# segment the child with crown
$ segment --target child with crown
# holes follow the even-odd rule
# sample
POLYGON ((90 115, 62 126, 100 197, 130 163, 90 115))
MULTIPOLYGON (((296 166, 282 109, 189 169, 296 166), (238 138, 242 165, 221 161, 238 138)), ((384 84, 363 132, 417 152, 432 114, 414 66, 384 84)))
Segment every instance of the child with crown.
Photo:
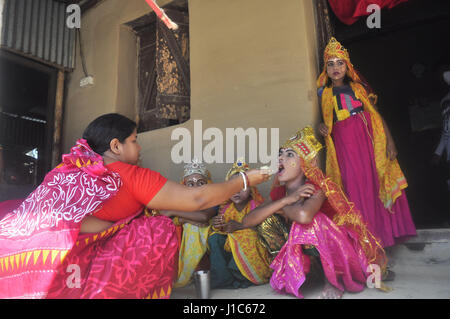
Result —
MULTIPOLYGON (((242 219, 250 212, 264 202, 264 200, 255 186, 250 185, 246 185, 243 190, 231 196, 229 200, 220 207, 218 215, 212 218, 212 225, 214 230, 207 241, 210 248, 211 276, 211 288, 245 288, 250 286, 263 284, 268 282, 272 272, 270 268, 269 253, 259 240, 258 234, 253 228, 245 227, 242 223, 242 219)), ((226 181, 241 177, 250 168, 243 159, 239 159, 230 169, 226 175, 226 181)))
MULTIPOLYGON (((172 217, 177 228, 180 239, 180 244, 178 262, 178 277, 173 288, 183 287, 192 282, 192 276, 195 270, 205 270, 209 269, 209 260, 207 240, 210 232, 210 219, 217 214, 218 205, 204 210, 191 212, 175 211, 161 211, 160 214, 165 216, 172 217)), ((184 165, 184 170, 182 179, 180 183, 185 186, 197 188, 212 183, 211 174, 204 164, 195 157, 191 162, 184 165)))
POLYGON ((384 251, 379 242, 368 230, 360 213, 346 197, 340 187, 325 176, 317 166, 317 154, 323 146, 316 140, 312 127, 306 127, 281 146, 279 156, 279 167, 270 196, 272 201, 258 207, 245 216, 242 223, 245 227, 253 227, 261 223, 272 215, 281 211, 292 223, 288 239, 270 266, 274 271, 270 281, 272 288, 281 293, 289 293, 303 299, 300 289, 305 280, 322 269, 325 276, 325 284, 321 298, 340 298, 344 291, 358 292, 363 290, 368 276, 367 270, 368 264, 377 264, 383 271, 387 262, 384 251))
POLYGON ((326 160, 326 173, 332 180, 343 188, 349 198, 362 213, 372 233, 380 238, 383 247, 389 247, 401 242, 417 234, 412 218, 405 190, 408 185, 396 158, 397 154, 395 144, 387 125, 379 113, 376 106, 377 97, 371 92, 371 88, 365 83, 350 61, 349 53, 335 38, 331 38, 324 52, 324 69, 317 81, 319 100, 323 121, 319 126, 319 132, 324 137, 327 149, 326 160))

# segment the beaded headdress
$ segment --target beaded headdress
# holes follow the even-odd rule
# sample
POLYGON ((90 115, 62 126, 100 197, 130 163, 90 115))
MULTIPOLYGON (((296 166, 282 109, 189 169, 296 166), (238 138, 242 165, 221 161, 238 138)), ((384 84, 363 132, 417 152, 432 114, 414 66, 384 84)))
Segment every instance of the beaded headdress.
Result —
POLYGON ((337 42, 336 38, 332 37, 326 47, 324 51, 324 62, 328 61, 330 58, 335 57, 348 61, 350 61, 350 57, 348 52, 346 48, 338 41, 337 42))
POLYGON ((309 161, 313 159, 323 147, 321 143, 317 140, 314 134, 313 128, 310 125, 298 131, 298 132, 292 137, 285 142, 280 148, 286 149, 288 148, 293 150, 302 158, 307 161, 309 161))
POLYGON ((244 172, 249 170, 249 166, 248 165, 245 161, 244 159, 238 159, 229 170, 227 174, 226 175, 225 180, 228 181, 231 177, 237 173, 244 172))
POLYGON ((206 169, 205 165, 196 158, 194 158, 191 163, 189 163, 185 164, 184 169, 183 179, 193 174, 199 174, 209 180, 211 177, 210 172, 206 169))

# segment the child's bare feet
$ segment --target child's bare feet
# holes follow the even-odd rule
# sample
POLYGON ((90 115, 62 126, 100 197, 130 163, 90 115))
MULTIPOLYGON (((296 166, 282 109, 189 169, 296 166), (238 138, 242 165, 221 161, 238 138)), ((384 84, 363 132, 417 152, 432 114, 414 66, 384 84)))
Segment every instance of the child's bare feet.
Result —
POLYGON ((396 275, 394 271, 388 269, 383 275, 382 277, 382 281, 391 281, 395 280, 395 275, 396 275))

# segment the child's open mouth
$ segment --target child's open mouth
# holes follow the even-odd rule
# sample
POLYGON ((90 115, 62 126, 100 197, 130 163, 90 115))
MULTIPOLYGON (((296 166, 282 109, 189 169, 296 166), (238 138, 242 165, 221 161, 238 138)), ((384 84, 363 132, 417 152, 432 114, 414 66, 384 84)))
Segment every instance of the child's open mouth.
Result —
POLYGON ((279 165, 278 175, 282 175, 284 171, 284 165, 282 164, 279 165))

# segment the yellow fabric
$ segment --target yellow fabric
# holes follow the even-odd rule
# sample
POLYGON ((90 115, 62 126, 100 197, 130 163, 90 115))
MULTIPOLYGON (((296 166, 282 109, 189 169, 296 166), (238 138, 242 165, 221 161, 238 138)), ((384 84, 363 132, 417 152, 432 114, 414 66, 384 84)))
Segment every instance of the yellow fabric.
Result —
MULTIPOLYGON (((332 36, 324 52, 324 69, 317 81, 317 87, 324 87, 321 103, 323 119, 325 124, 331 133, 333 126, 333 109, 337 107, 337 102, 333 94, 331 87, 326 87, 328 78, 327 69, 327 63, 329 59, 336 57, 345 61, 347 65, 347 75, 353 80, 350 84, 356 98, 362 102, 365 110, 370 114, 373 133, 372 139, 376 166, 380 185, 379 196, 386 208, 390 211, 396 199, 401 195, 401 191, 408 186, 406 180, 396 159, 392 161, 386 157, 386 137, 381 117, 373 105, 376 101, 377 97, 373 94, 368 94, 364 87, 360 84, 361 80, 352 63, 351 63, 348 51, 332 36)), ((330 134, 325 139, 327 149, 326 174, 336 183, 340 186, 343 187, 340 171, 337 160, 335 147, 330 134)), ((338 120, 342 120, 347 118, 346 112, 337 112, 338 120)))
POLYGON ((207 251, 207 241, 210 231, 211 226, 201 227, 186 223, 183 226, 183 232, 179 255, 178 278, 174 286, 176 288, 185 286, 190 283, 193 274, 197 266, 207 251))
MULTIPOLYGON (((208 247, 207 240, 212 230, 212 226, 199 227, 188 223, 181 223, 178 216, 173 218, 173 221, 176 226, 183 226, 182 237, 179 252, 178 278, 174 286, 174 288, 184 287, 191 282, 193 274, 197 266, 203 257, 208 251, 208 247)), ((196 161, 196 167, 192 167, 192 163, 185 166, 185 174, 189 169, 192 174, 186 175, 180 182, 180 184, 184 185, 184 178, 188 177, 193 174, 200 174, 206 178, 208 184, 212 184, 211 174, 200 162, 196 161), (199 171, 195 171, 196 168, 199 171)))
MULTIPOLYGON (((252 229, 245 229, 236 231, 227 235, 227 239, 224 248, 227 251, 232 252, 235 261, 241 273, 249 280, 255 284, 262 284, 268 282, 272 273, 270 266, 270 259, 268 251, 260 242, 256 231, 252 229)), ((232 220, 239 222, 251 211, 252 201, 250 201, 242 211, 238 211, 235 207, 234 203, 232 203, 226 207, 223 213, 225 222, 232 220)))
MULTIPOLYGON (((371 116, 371 121, 373 132, 372 138, 376 167, 380 184, 379 196, 386 208, 390 209, 395 201, 401 194, 402 189, 407 188, 407 183, 405 178, 396 159, 392 161, 386 157, 386 138, 381 117, 371 103, 366 91, 360 83, 351 82, 350 84, 355 96, 364 104, 364 110, 368 112, 371 116)), ((342 183, 340 171, 337 160, 336 151, 330 134, 325 139, 327 149, 326 174, 336 183, 342 187, 342 183)), ((332 131, 333 125, 333 111, 335 104, 333 93, 331 87, 326 87, 323 92, 322 97, 322 112, 325 125, 332 131)))

